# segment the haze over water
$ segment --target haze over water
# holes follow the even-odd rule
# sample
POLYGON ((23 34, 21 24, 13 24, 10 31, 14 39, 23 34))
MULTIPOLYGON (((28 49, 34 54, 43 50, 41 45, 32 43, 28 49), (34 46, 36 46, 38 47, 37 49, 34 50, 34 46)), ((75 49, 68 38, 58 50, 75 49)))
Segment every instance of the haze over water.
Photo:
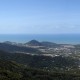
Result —
POLYGON ((0 42, 9 41, 21 43, 25 43, 29 41, 34 39, 35 40, 41 41, 45 41, 57 43, 64 44, 80 44, 80 34, 52 34, 54 35, 50 34, 42 34, 44 35, 40 34, 11 34, 13 35, 9 34, 4 34, 0 35, 0 42))

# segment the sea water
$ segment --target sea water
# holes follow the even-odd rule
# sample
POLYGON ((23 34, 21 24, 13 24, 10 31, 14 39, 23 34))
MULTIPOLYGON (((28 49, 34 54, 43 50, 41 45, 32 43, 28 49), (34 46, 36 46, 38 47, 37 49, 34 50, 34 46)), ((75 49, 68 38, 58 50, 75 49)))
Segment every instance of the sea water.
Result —
POLYGON ((62 44, 80 44, 80 34, 0 34, 0 42, 8 41, 21 43, 25 43, 31 40, 45 41, 57 43, 62 44))

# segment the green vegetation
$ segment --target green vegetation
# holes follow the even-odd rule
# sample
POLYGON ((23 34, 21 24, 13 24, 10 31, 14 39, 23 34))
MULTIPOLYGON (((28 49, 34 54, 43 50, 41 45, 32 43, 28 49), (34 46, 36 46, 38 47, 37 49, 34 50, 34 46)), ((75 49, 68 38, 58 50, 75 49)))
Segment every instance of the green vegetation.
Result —
POLYGON ((73 73, 69 73, 65 72, 67 73, 59 72, 51 72, 39 69, 34 68, 26 67, 23 65, 17 64, 17 63, 13 61, 9 61, 1 60, 0 58, 0 80, 80 80, 80 75, 78 74, 73 73))
POLYGON ((43 45, 39 42, 35 40, 32 40, 27 43, 25 43, 25 45, 28 44, 26 45, 35 46, 41 46, 43 45))
POLYGON ((0 59, 6 60, 15 61, 18 63, 23 64, 27 66, 41 69, 49 70, 53 71, 52 70, 54 71, 55 70, 59 71, 57 70, 61 70, 65 71, 63 70, 73 69, 77 69, 78 67, 78 60, 76 59, 74 59, 70 57, 65 57, 59 56, 55 57, 45 56, 33 55, 35 56, 26 54, 18 53, 10 53, 2 51, 0 51, 0 59))
POLYGON ((32 40, 30 41, 24 45, 34 46, 38 46, 51 47, 59 47, 60 45, 55 43, 49 42, 41 42, 34 40, 32 40))
POLYGON ((18 53, 10 53, 2 51, 0 51, 0 80, 80 80, 80 71, 77 67, 76 60, 73 59, 68 57, 69 58, 62 57, 62 56, 51 58, 53 57, 39 56, 34 56, 18 53), (66 68, 70 69, 69 72, 66 68))
POLYGON ((8 52, 14 53, 15 52, 21 52, 32 53, 36 53, 34 54, 39 53, 37 54, 43 53, 38 50, 33 48, 21 46, 13 45, 5 43, 0 43, 0 50, 2 50, 8 52))
POLYGON ((43 56, 39 55, 40 52, 38 50, 31 48, 20 47, 8 44, 0 44, 1 45, 0 48, 1 49, 0 52, 0 80, 80 80, 80 70, 78 66, 79 66, 79 60, 77 58, 71 57, 55 56, 57 57, 43 56), (18 50, 25 51, 33 53, 32 52, 39 54, 37 55, 28 54, 24 53, 26 54, 22 53, 13 53, 18 50), (3 50, 4 48, 4 52, 3 50))

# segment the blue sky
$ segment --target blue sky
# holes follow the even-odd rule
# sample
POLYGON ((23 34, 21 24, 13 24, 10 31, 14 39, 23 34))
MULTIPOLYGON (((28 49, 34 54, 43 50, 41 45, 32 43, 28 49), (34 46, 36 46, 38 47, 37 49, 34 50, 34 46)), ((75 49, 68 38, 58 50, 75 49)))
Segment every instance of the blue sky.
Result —
POLYGON ((56 34, 73 33, 80 33, 80 0, 0 0, 0 34, 56 34))

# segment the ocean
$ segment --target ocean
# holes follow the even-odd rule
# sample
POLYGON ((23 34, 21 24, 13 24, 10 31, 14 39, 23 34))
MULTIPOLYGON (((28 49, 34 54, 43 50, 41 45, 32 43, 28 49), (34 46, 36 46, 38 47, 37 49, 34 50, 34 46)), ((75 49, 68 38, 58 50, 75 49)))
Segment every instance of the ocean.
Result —
POLYGON ((40 34, 0 34, 0 42, 8 41, 21 43, 25 43, 31 40, 45 41, 57 43, 62 44, 80 44, 80 34, 44 34, 46 35, 40 34))

